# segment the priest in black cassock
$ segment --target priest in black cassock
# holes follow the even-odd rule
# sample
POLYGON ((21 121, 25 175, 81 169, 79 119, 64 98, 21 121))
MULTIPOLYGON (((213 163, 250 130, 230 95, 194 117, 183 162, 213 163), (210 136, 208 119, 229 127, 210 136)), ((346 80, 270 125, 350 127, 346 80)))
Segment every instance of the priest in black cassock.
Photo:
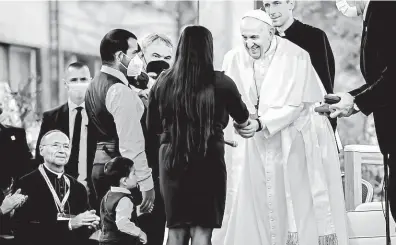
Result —
POLYGON ((16 187, 21 189, 21 193, 28 196, 27 200, 21 208, 16 210, 14 218, 15 222, 15 232, 14 234, 17 244, 31 245, 52 244, 62 245, 71 244, 89 244, 89 236, 93 230, 99 223, 100 218, 96 215, 94 210, 88 211, 89 207, 87 193, 85 187, 70 175, 64 173, 64 167, 68 160, 70 153, 70 143, 68 138, 65 134, 58 130, 54 130, 46 133, 43 137, 40 143, 40 153, 44 159, 44 163, 40 165, 37 169, 23 177, 17 182, 16 187))
MULTIPOLYGON (((293 17, 293 12, 295 1, 293 0, 287 0, 285 1, 263 1, 264 9, 270 16, 276 29, 277 29, 276 34, 287 39, 308 52, 310 56, 312 64, 315 70, 323 84, 326 91, 329 95, 333 93, 335 73, 335 60, 329 41, 325 32, 320 29, 308 25, 301 22, 293 17)), ((337 125, 337 119, 330 119, 334 131, 337 125)))

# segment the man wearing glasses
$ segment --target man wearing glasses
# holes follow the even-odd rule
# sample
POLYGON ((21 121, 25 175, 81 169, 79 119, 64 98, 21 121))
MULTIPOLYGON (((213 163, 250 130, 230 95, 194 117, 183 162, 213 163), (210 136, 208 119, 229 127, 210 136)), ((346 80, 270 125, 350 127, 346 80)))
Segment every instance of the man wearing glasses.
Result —
POLYGON ((52 130, 44 134, 40 142, 39 153, 43 157, 43 161, 37 169, 26 175, 17 182, 16 187, 21 190, 21 194, 28 196, 27 200, 20 208, 15 211, 15 234, 16 244, 56 244, 60 245, 73 244, 85 244, 89 243, 89 236, 92 232, 92 229, 96 229, 101 219, 95 214, 95 210, 89 210, 89 206, 85 187, 73 177, 65 173, 65 167, 68 163, 72 148, 68 136, 59 130, 52 130))
MULTIPOLYGON (((65 77, 63 81, 67 90, 68 96, 68 101, 64 104, 54 109, 44 112, 40 131, 37 143, 41 141, 43 135, 49 131, 55 129, 59 130, 68 136, 71 140, 71 149, 69 161, 65 167, 66 173, 74 177, 86 187, 90 194, 90 199, 94 200, 94 195, 91 178, 91 174, 94 154, 96 146, 93 133, 89 124, 87 113, 85 109, 85 94, 88 86, 91 80, 91 75, 87 65, 79 62, 75 62, 68 65, 65 72, 65 77)), ((36 164, 41 164, 44 160, 40 153, 40 149, 37 144, 36 151, 36 164)))

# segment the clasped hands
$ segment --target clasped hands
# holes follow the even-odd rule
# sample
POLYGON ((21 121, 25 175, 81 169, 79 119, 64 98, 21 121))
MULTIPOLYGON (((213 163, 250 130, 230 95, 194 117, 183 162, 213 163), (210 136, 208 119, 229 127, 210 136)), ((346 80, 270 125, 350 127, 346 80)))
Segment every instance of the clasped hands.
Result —
POLYGON ((99 225, 100 219, 95 213, 97 212, 94 210, 89 210, 79 214, 70 220, 70 227, 72 230, 77 229, 83 226, 88 226, 89 229, 97 229, 99 225))
POLYGON ((24 195, 20 194, 21 190, 22 189, 18 189, 14 194, 11 194, 11 193, 6 196, 3 202, 0 206, 1 212, 4 214, 6 214, 13 211, 23 205, 26 201, 28 197, 24 195))
POLYGON ((348 117, 358 112, 354 107, 354 98, 351 94, 347 93, 336 93, 335 95, 339 97, 340 97, 340 101, 337 103, 330 105, 326 104, 324 105, 328 106, 329 112, 327 113, 331 118, 335 118, 348 117))
POLYGON ((250 138, 254 136, 259 127, 257 120, 249 119, 248 122, 247 126, 243 127, 242 127, 238 124, 234 122, 234 124, 233 125, 236 131, 241 137, 246 138, 250 138))

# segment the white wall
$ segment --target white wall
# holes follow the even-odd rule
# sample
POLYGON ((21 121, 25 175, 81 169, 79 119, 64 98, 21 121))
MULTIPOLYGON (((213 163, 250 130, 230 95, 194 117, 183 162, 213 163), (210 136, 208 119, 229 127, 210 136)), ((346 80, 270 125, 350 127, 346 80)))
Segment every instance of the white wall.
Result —
POLYGON ((214 41, 214 61, 215 69, 219 69, 220 71, 224 56, 228 51, 237 45, 241 45, 240 28, 239 30, 240 20, 244 13, 254 8, 254 0, 243 0, 245 1, 237 0, 227 1, 223 0, 219 1, 213 1, 205 0, 199 2, 199 24, 208 28, 212 33, 214 41))
POLYGON ((48 33, 49 26, 48 22, 49 18, 48 3, 45 1, 19 1, 12 0, 8 1, 0 1, 0 42, 10 43, 35 47, 44 47, 48 46, 49 40, 49 31, 48 33))

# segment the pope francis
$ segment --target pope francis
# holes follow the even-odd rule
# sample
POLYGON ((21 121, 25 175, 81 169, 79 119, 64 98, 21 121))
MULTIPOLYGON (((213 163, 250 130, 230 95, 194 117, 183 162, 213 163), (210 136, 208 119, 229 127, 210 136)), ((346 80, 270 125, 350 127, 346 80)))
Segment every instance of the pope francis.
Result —
POLYGON ((228 127, 225 133, 225 138, 238 141, 239 146, 228 151, 226 156, 229 179, 229 187, 223 228, 215 232, 213 238, 213 244, 238 245, 246 244, 253 245, 271 244, 276 245, 344 245, 348 244, 346 215, 338 154, 336 144, 331 126, 327 118, 314 112, 315 105, 323 99, 325 91, 312 65, 308 53, 288 40, 275 36, 271 19, 263 10, 252 10, 244 15, 241 21, 241 34, 244 44, 228 52, 224 58, 223 71, 234 80, 251 114, 252 122, 246 129, 228 127), (252 138, 246 139, 250 134, 255 134, 252 138))

